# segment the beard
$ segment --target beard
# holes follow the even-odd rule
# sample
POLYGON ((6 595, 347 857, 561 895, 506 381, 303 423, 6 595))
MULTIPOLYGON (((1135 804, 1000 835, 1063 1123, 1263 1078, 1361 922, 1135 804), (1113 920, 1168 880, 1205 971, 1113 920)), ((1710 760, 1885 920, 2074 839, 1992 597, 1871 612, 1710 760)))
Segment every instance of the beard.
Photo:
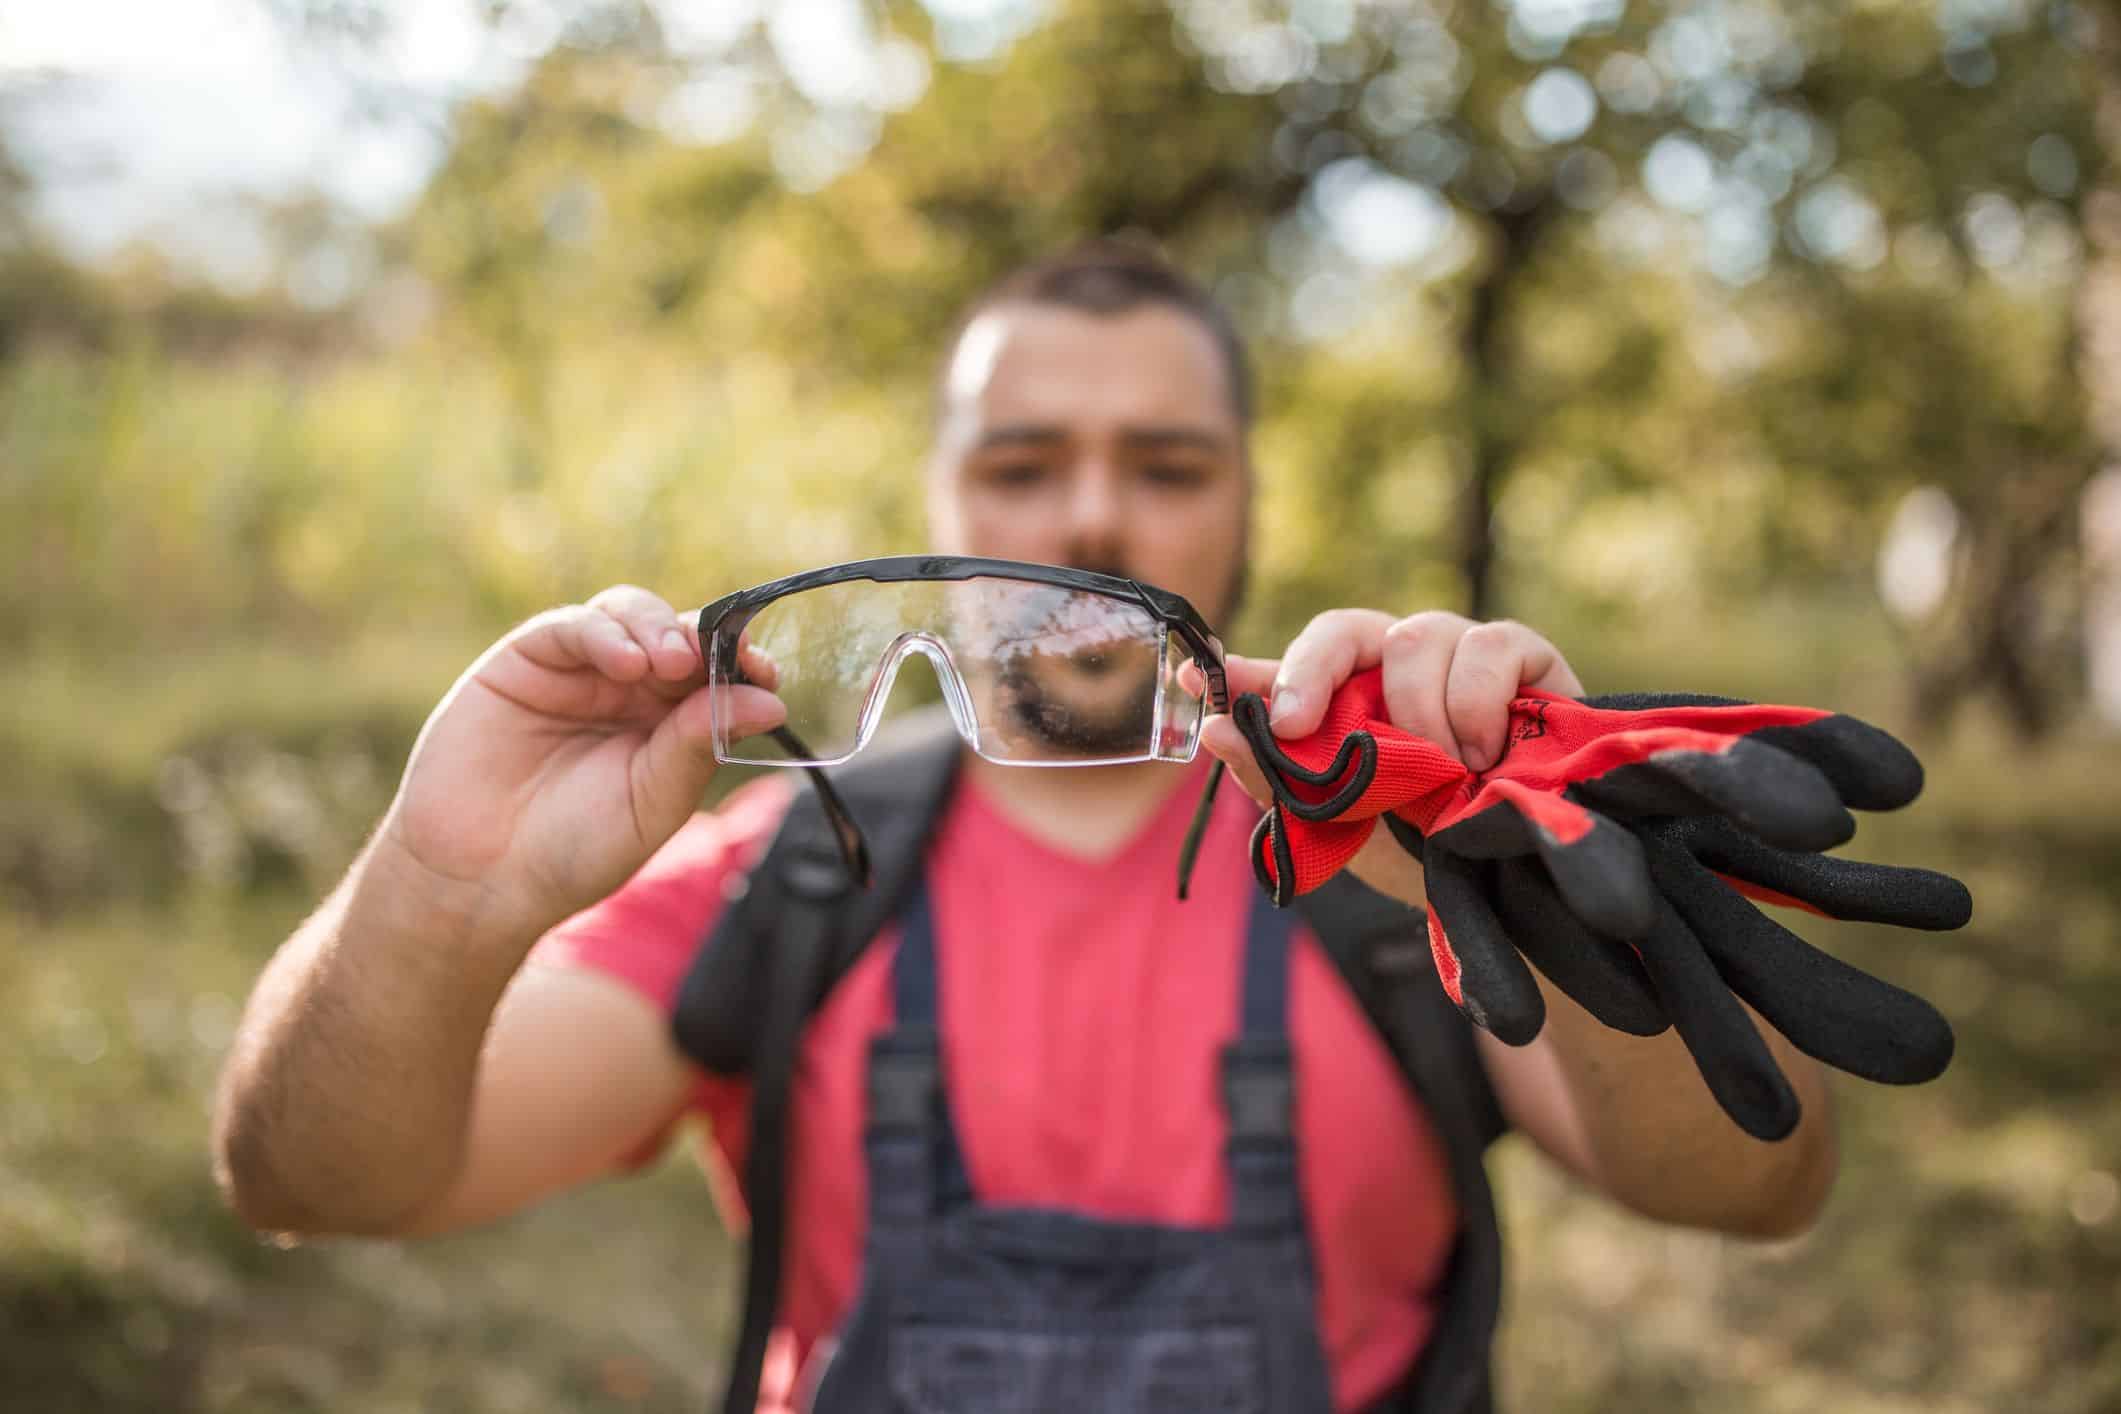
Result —
MULTIPOLYGON (((1155 718, 1159 665, 1152 661, 1139 668, 1120 663, 1092 671, 1094 675, 1131 673, 1136 681, 1121 688, 1118 697, 1091 711, 1063 686, 1054 685, 1028 666, 1015 666, 1003 672, 999 679, 1010 720, 1023 732, 1061 755, 1088 758, 1144 756, 1155 745, 1155 718)), ((1109 697, 1112 686, 1100 683, 1100 697, 1109 697)))
MULTIPOLYGON (((1025 660, 1004 668, 997 678, 1009 719, 1023 734, 1059 755, 1092 758, 1146 756, 1153 750, 1157 735, 1156 702, 1162 664, 1152 659, 1137 666, 1126 656, 1102 664, 1093 657, 1075 658, 1064 670, 1101 680, 1094 685, 1103 705, 1088 708, 1067 684, 1054 682, 1025 660), (1134 674, 1135 682, 1120 688, 1102 679, 1120 674, 1134 674)), ((1197 605, 1213 631, 1220 632, 1225 618, 1235 613, 1248 590, 1248 544, 1242 542, 1219 604, 1197 605)), ((1069 567, 1125 579, 1139 578, 1128 566, 1085 558, 1068 560, 1069 567)))
MULTIPOLYGON (((1153 662, 1139 674, 1139 681, 1116 702, 1099 709, 1087 709, 1078 698, 1041 677, 1028 663, 1020 663, 1001 675, 1012 720, 1030 736, 1063 755, 1093 758, 1142 754, 1153 740, 1152 729, 1158 673, 1153 662)), ((1102 663, 1092 654, 1072 660, 1064 670, 1099 679, 1128 670, 1125 661, 1102 663)), ((1124 579, 1134 578, 1127 568, 1113 563, 1073 560, 1069 567, 1124 579)), ((1099 681, 1100 697, 1111 690, 1111 685, 1099 681)))

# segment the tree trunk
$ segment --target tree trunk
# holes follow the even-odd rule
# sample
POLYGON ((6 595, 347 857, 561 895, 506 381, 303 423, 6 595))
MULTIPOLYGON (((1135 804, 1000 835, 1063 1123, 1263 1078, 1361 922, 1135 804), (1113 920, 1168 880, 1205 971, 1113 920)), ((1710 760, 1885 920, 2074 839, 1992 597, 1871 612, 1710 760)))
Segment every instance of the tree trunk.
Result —
POLYGON ((1472 456, 1456 517, 1456 560, 1467 594, 1467 614, 1478 621, 1492 617, 1498 609, 1494 578, 1495 548, 1493 514, 1500 483, 1522 442, 1524 410, 1511 400, 1502 325, 1517 283, 1529 269, 1538 241, 1554 214, 1555 197, 1543 188, 1511 207, 1490 213, 1494 257, 1472 290, 1461 345, 1470 380, 1472 456))

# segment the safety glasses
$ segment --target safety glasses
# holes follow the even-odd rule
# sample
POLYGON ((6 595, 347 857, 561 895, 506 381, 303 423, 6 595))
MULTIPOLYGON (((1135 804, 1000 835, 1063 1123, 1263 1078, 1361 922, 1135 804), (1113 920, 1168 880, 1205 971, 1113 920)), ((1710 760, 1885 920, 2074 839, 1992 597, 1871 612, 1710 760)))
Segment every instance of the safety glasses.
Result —
POLYGON ((700 610, 699 634, 714 702, 714 752, 722 763, 809 767, 856 879, 867 885, 867 863, 858 828, 821 770, 854 756, 895 710, 892 689, 901 666, 916 656, 930 664, 957 733, 980 757, 1010 766, 1063 767, 1193 760, 1204 716, 1228 709, 1222 647, 1201 617, 1181 596, 1134 580, 1064 567, 979 557, 904 556, 866 559, 795 575, 728 595, 700 610), (745 645, 765 652, 775 667, 772 688, 789 710, 783 726, 740 742, 724 736, 722 693, 751 681, 740 664, 745 645), (1188 692, 1178 671, 1191 661, 1206 690, 1188 692))

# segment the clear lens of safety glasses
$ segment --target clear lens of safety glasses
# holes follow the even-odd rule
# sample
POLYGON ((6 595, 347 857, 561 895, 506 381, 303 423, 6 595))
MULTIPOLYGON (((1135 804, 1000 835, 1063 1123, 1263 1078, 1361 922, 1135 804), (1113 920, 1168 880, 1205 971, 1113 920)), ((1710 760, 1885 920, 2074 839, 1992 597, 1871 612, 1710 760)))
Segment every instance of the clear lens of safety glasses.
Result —
POLYGON ((1147 608, 1104 593, 985 575, 959 579, 851 580, 791 592, 722 627, 706 647, 713 692, 729 688, 735 645, 722 637, 735 632, 771 656, 778 670, 777 694, 788 707, 787 732, 727 741, 718 725, 729 716, 716 701, 716 758, 729 763, 830 766, 851 758, 898 705, 892 701, 895 676, 913 658, 927 662, 961 735, 986 759, 1008 764, 1061 766, 1192 760, 1204 711, 1202 698, 1181 687, 1177 671, 1193 653, 1147 608), (808 754, 793 754, 791 738, 808 754))

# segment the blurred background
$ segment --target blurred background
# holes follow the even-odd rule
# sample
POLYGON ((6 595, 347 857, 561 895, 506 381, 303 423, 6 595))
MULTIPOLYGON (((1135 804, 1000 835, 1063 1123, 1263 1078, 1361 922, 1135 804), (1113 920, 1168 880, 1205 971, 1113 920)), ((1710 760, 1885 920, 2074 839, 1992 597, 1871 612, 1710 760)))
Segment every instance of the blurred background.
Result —
POLYGON ((848 557, 919 549, 917 482, 934 356, 958 303, 1013 262, 1096 232, 1155 239, 1213 285, 1256 341, 1264 382, 1261 560, 1233 648, 1271 654, 1316 610, 1344 603, 1522 617, 1559 641, 1594 690, 1691 689, 1843 708, 1907 734, 1931 765, 1931 791, 1904 815, 1866 822, 1854 852, 1957 871, 1978 899, 1972 927, 1937 938, 1819 924, 1813 938, 1939 1002, 1961 1034, 1954 1069, 1921 1090, 1841 1086, 1844 1177, 1824 1223, 1801 1241, 1758 1247, 1647 1227, 1578 1194, 1509 1144, 1497 1154, 1514 1265, 1500 1362, 1505 1410, 2115 1411, 2121 1388, 2121 913, 2121 472, 2121 118, 2121 9, 2044 0, 1171 0, 792 0, 784 5, 637 0, 0 0, 0 1005, 0 1410, 693 1410, 715 1389, 738 1274, 686 1155, 490 1232, 418 1246, 261 1244, 221 1212, 203 1146, 208 1088, 253 974, 346 862, 383 805, 423 715, 480 648, 521 616, 629 580, 689 607, 739 585, 848 557))

